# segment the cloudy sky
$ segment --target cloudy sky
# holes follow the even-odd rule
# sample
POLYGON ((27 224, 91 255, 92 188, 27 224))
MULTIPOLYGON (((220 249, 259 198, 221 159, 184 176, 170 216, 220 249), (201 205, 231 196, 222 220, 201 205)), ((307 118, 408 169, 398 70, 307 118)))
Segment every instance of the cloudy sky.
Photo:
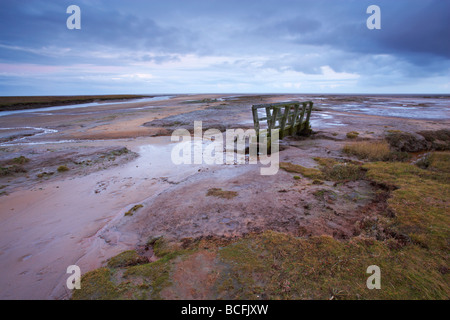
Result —
POLYGON ((132 93, 140 94, 163 93, 450 93, 450 0, 444 0, 183 0, 0 0, 0 95, 54 95, 132 93), (69 30, 66 25, 68 5, 77 4, 81 10, 81 30, 69 30), (377 4, 381 10, 381 30, 369 30, 366 25, 368 5, 377 4))

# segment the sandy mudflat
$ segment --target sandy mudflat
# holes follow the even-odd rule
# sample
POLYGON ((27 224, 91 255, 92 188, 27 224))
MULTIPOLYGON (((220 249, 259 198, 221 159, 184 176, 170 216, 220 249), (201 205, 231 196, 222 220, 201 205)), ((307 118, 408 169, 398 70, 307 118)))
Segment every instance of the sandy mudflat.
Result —
MULTIPOLYGON (((281 170, 274 176, 260 176, 260 165, 210 165, 204 164, 174 165, 170 157, 174 143, 169 140, 174 129, 192 126, 194 121, 202 120, 205 128, 252 128, 251 104, 311 99, 315 104, 311 122, 315 134, 307 139, 285 138, 279 160, 310 167, 315 167, 314 157, 344 158, 340 148, 347 142, 346 132, 359 131, 359 139, 382 139, 388 130, 413 131, 447 129, 450 123, 450 97, 259 95, 177 95, 165 100, 115 103, 89 107, 42 110, 0 116, 0 162, 3 168, 22 155, 30 160, 20 165, 24 170, 0 176, 0 299, 62 299, 70 296, 65 286, 67 265, 77 264, 84 273, 100 266, 109 258, 124 250, 138 248, 150 238, 162 235, 169 238, 216 236, 233 237, 269 229, 303 236, 327 234, 342 240, 355 234, 354 223, 370 210, 378 210, 373 204, 373 185, 360 181, 344 183, 336 192, 352 200, 347 202, 323 201, 312 195, 314 191, 333 187, 329 185, 312 185, 304 179, 294 180, 288 172, 281 170), (238 195, 230 199, 205 196, 212 187, 232 191, 238 195), (123 215, 137 203, 144 206, 131 216, 123 215), (67 165, 68 171, 57 171, 60 165, 67 165)), ((325 201, 334 194, 324 192, 325 201)))

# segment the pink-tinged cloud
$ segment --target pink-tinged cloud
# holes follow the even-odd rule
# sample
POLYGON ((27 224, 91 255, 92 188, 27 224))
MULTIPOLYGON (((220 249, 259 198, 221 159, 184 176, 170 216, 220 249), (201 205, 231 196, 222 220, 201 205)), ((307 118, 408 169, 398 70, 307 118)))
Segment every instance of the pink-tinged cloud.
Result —
POLYGON ((79 72, 81 71, 87 73, 103 73, 107 74, 114 73, 122 73, 128 71, 127 67, 121 66, 102 65, 82 64, 77 64, 75 65, 67 66, 64 71, 75 72, 73 71, 79 72))
POLYGON ((0 75, 18 76, 31 75, 29 76, 37 75, 41 75, 58 74, 65 73, 82 72, 87 74, 94 73, 99 73, 108 74, 112 73, 123 72, 125 68, 118 66, 100 66, 85 64, 81 64, 66 66, 55 66, 32 64, 10 64, 0 63, 0 75))
POLYGON ((63 71, 66 67, 56 66, 41 65, 33 64, 10 64, 0 63, 0 74, 17 75, 27 75, 48 74, 57 73, 63 71))

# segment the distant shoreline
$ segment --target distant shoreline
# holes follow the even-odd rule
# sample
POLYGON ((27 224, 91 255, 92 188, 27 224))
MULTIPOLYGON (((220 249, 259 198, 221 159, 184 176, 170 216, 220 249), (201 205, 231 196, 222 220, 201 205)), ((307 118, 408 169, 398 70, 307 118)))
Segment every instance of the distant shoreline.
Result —
POLYGON ((8 96, 0 97, 0 111, 8 111, 30 109, 42 108, 56 106, 61 106, 73 104, 79 104, 103 101, 118 100, 126 100, 144 98, 151 98, 157 95, 87 95, 85 96, 8 96))
MULTIPOLYGON (((80 95, 72 96, 68 95, 64 96, 0 96, 0 111, 9 111, 35 109, 58 106, 62 106, 76 104, 80 104, 96 102, 128 100, 144 98, 153 98, 161 95, 160 94, 148 95, 118 94, 113 95, 80 95)), ((380 97, 384 96, 389 97, 406 97, 437 98, 448 98, 450 94, 330 94, 313 94, 306 93, 304 94, 296 94, 296 95, 320 97, 324 97, 335 96, 336 98, 353 96, 354 97, 360 97, 364 96, 369 97, 380 97)), ((290 94, 274 93, 272 94, 269 93, 265 94, 257 94, 262 96, 267 95, 288 95, 290 94)), ((241 95, 254 95, 249 93, 247 94, 238 94, 241 95)))

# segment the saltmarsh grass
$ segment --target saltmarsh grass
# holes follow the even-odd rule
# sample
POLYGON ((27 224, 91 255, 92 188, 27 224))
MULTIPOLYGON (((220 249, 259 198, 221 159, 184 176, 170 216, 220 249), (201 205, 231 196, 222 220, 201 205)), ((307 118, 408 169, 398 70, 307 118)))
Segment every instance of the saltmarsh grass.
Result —
POLYGON ((360 159, 364 159, 372 161, 387 161, 390 157, 391 153, 389 145, 386 141, 382 140, 383 141, 363 141, 357 142, 350 144, 345 145, 343 148, 343 152, 357 157, 360 159))

